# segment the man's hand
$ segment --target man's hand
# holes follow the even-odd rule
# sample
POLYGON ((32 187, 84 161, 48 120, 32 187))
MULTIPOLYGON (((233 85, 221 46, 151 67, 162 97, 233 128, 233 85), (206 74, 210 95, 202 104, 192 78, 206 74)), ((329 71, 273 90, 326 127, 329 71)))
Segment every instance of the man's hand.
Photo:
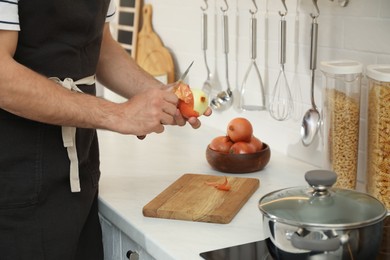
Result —
MULTIPOLYGON (((179 109, 178 108, 176 112, 175 119, 176 125, 183 126, 188 122, 194 129, 198 129, 201 125, 201 123, 199 119, 195 117, 193 117, 186 119, 182 116, 179 109)), ((168 86, 162 87, 168 91, 175 92, 175 87, 179 86, 178 85, 178 81, 173 83, 166 85, 168 86)), ((203 115, 206 116, 210 116, 212 113, 212 111, 210 107, 209 106, 203 115)))
MULTIPOLYGON (((166 119, 158 119, 157 116, 154 120, 152 116, 148 116, 147 117, 148 113, 152 113, 156 112, 156 115, 159 114, 158 110, 162 108, 162 105, 159 109, 159 106, 154 106, 156 111, 143 111, 136 115, 138 117, 136 121, 140 120, 138 125, 141 126, 142 124, 142 120, 145 120, 145 124, 148 120, 148 125, 151 127, 150 130, 143 130, 146 132, 143 134, 136 134, 139 140, 145 139, 146 134, 153 132, 158 133, 162 133, 164 130, 164 125, 171 125, 184 126, 188 122, 194 129, 198 129, 201 125, 199 118, 193 117, 187 119, 182 116, 179 109, 176 108, 178 100, 177 97, 173 93, 174 98, 169 98, 173 92, 163 88, 165 92, 170 93, 166 97, 165 101, 170 100, 166 106, 166 111, 171 111, 167 113, 163 112, 161 115, 166 119), (173 114, 173 108, 175 111, 173 114), (174 108, 171 106, 174 105, 174 108)), ((212 113, 210 106, 203 115, 206 116, 210 116, 212 113)), ((152 97, 148 90, 145 98, 152 97)), ((161 102, 156 100, 154 104, 158 104, 161 102)), ((149 105, 146 106, 150 107, 149 105)))
MULTIPOLYGON (((201 120, 200 122, 199 118, 193 117, 187 119, 187 120, 181 115, 179 110, 177 110, 177 113, 175 117, 175 121, 176 121, 178 125, 182 126, 185 125, 186 120, 192 127, 192 128, 197 129, 201 126, 201 120)), ((203 115, 206 116, 210 116, 212 113, 212 111, 210 107, 208 107, 208 108, 203 115)))
POLYGON ((142 136, 151 133, 162 133, 164 130, 164 125, 176 125, 175 117, 177 110, 177 105, 178 99, 174 93, 158 88, 150 88, 134 96, 126 102, 119 105, 117 116, 114 120, 116 121, 115 128, 112 130, 125 134, 133 134, 138 136, 142 136))

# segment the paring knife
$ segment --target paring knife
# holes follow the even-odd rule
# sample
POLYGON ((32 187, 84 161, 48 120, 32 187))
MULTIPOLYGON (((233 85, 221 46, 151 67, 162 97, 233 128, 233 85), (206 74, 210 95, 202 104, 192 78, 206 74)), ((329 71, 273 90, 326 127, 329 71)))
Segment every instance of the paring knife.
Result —
MULTIPOLYGON (((184 82, 184 80, 189 72, 194 62, 195 61, 192 61, 185 71, 181 76, 176 82, 174 88, 174 92, 179 87, 180 83, 184 82)), ((138 136, 136 137, 140 140, 143 140, 146 136, 147 135, 143 135, 142 136, 138 136)))

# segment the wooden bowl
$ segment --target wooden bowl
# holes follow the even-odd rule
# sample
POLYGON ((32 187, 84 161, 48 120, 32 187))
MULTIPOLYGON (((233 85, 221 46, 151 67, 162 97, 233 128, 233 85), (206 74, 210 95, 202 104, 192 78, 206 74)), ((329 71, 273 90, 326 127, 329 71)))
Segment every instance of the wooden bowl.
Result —
POLYGON ((260 152, 244 154, 234 154, 224 153, 213 150, 208 146, 206 152, 206 158, 208 162, 212 168, 218 171, 229 173, 248 173, 262 170, 268 163, 270 159, 271 153, 269 146, 265 143, 263 143, 263 148, 260 152))

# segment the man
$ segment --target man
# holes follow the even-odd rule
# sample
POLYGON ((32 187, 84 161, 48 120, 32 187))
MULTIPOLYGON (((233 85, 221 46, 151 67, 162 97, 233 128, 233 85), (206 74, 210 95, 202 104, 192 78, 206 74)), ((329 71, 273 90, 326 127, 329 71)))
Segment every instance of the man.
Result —
MULTIPOLYGON (((139 68, 130 57, 111 36, 108 23, 116 10, 110 0, 0 0, 0 260, 35 259, 71 259, 94 260, 103 259, 103 254, 97 204, 98 179, 100 174, 98 144, 95 129, 103 129, 129 135, 142 136, 152 133, 163 133, 165 124, 183 126, 186 122, 176 107, 178 99, 169 89, 139 68), (115 92, 127 98, 127 102, 117 104, 95 97, 95 78, 115 92)), ((187 120, 195 129, 200 126, 199 120, 192 118, 187 120)), ((211 115, 210 109, 204 114, 211 115)))

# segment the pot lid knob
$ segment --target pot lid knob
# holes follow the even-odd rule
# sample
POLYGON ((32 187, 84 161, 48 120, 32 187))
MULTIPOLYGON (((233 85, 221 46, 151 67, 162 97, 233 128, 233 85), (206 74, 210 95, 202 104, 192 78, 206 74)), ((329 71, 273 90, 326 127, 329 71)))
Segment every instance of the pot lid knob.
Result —
POLYGON ((305 179, 308 183, 311 186, 317 191, 324 191, 331 187, 336 181, 337 177, 337 175, 335 172, 327 170, 312 170, 305 173, 305 179))

